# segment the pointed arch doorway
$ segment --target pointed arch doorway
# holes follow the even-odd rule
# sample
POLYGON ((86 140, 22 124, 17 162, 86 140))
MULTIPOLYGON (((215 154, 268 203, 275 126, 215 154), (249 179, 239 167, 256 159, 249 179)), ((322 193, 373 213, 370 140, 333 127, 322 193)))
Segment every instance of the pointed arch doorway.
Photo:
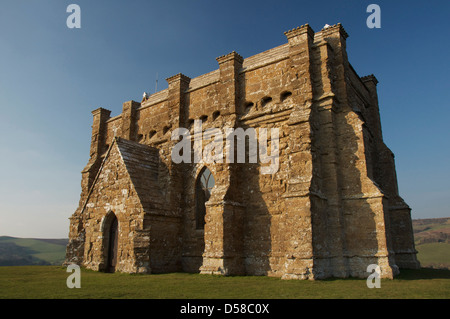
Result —
POLYGON ((106 242, 106 250, 107 254, 106 259, 106 272, 115 272, 116 268, 117 261, 118 241, 118 221, 116 216, 114 213, 110 213, 107 220, 105 232, 106 242))

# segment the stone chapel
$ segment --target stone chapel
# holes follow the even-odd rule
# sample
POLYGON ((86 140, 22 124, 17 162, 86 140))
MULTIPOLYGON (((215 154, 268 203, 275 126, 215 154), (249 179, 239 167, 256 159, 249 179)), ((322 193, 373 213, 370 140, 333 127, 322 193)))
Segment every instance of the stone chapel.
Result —
POLYGON ((144 97, 141 102, 125 101, 121 114, 112 117, 109 110, 102 108, 94 109, 89 162, 82 171, 80 205, 70 218, 69 242, 66 255, 66 264, 73 263, 98 271, 137 273, 190 272, 206 274, 275 276, 285 279, 321 279, 329 277, 368 277, 367 265, 378 264, 382 278, 393 278, 401 268, 418 268, 412 226, 410 208, 399 195, 393 152, 383 142, 377 91, 377 78, 373 75, 360 77, 348 60, 346 44, 348 35, 341 24, 326 27, 317 33, 308 24, 285 32, 287 43, 244 59, 235 51, 217 58, 218 69, 195 78, 180 74, 167 78, 168 88, 144 97), (171 157, 172 148, 179 142, 171 138, 173 130, 184 127, 194 136, 194 120, 202 120, 202 130, 213 128, 277 128, 279 133, 279 168, 272 174, 261 174, 264 163, 214 162, 175 163, 171 157))

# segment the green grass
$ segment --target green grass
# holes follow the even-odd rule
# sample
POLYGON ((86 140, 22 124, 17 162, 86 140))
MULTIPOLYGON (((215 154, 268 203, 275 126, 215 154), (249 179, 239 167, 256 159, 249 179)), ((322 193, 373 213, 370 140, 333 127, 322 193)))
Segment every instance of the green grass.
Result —
POLYGON ((416 245, 416 249, 418 252, 417 258, 418 258, 422 266, 439 265, 443 265, 450 266, 450 244, 446 243, 429 243, 427 244, 416 245))
POLYGON ((282 280, 278 278, 247 276, 232 276, 228 277, 196 274, 179 273, 144 275, 133 275, 117 273, 112 274, 96 272, 82 269, 81 276, 81 288, 68 289, 66 285, 67 277, 71 274, 66 272, 66 268, 58 266, 16 266, 14 267, 0 267, 0 298, 12 298, 16 299, 33 298, 68 298, 72 299, 79 298, 143 298, 198 299, 202 298, 243 299, 286 299, 319 298, 327 299, 334 298, 354 298, 358 299, 373 298, 439 298, 446 299, 450 298, 450 270, 442 270, 425 269, 417 270, 405 270, 394 280, 381 280, 381 289, 368 289, 364 279, 339 279, 315 281, 282 280))

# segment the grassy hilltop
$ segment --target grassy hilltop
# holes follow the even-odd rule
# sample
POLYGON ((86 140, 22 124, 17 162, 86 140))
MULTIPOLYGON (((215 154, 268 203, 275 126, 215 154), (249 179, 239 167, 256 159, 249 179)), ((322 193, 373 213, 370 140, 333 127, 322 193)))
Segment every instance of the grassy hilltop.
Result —
POLYGON ((342 298, 371 299, 375 298, 392 299, 432 298, 443 299, 450 299, 450 218, 413 220, 413 225, 419 261, 423 267, 444 268, 449 269, 436 269, 404 270, 393 280, 381 279, 381 289, 368 289, 365 279, 333 279, 314 281, 281 280, 277 278, 261 276, 232 276, 228 277, 181 273, 142 275, 134 275, 118 273, 111 274, 81 269, 81 289, 69 289, 65 283, 69 275, 62 264, 68 239, 44 239, 0 237, 0 267, 0 294, 0 298, 24 299, 29 298, 149 298, 176 298, 236 299, 259 298, 267 299, 342 298))
POLYGON ((59 266, 18 266, 14 267, 0 267, 0 298, 26 299, 30 298, 49 299, 53 298, 64 299, 131 299, 271 299, 417 299, 448 299, 450 295, 450 270, 434 269, 405 270, 394 280, 382 279, 379 289, 375 288, 369 289, 365 279, 332 279, 316 281, 300 280, 282 280, 278 278, 263 276, 225 276, 178 273, 143 275, 136 275, 120 273, 104 273, 81 269, 80 282, 81 288, 68 288, 66 284, 67 278, 72 274, 66 272, 66 268, 59 266))

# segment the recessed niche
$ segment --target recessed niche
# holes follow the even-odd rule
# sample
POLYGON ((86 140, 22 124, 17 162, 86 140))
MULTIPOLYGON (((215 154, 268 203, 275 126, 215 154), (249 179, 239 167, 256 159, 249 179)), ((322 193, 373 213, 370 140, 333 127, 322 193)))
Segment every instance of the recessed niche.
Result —
POLYGON ((292 96, 292 93, 288 91, 284 91, 286 92, 281 93, 280 98, 281 102, 285 101, 287 99, 292 96))
POLYGON ((272 100, 272 98, 268 96, 264 97, 263 97, 261 101, 261 106, 263 107, 270 103, 272 100))
POLYGON ((244 105, 244 112, 246 113, 250 112, 254 105, 254 103, 249 101, 250 102, 246 102, 244 105))

